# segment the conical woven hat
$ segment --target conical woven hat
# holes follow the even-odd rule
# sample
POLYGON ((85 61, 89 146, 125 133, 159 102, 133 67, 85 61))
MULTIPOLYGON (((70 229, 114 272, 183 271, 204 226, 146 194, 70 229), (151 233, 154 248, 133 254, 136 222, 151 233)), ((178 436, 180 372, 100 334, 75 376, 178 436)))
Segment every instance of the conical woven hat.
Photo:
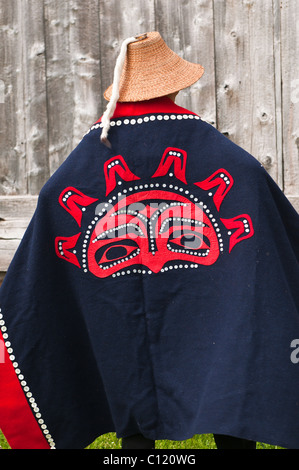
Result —
MULTIPOLYGON (((204 72, 204 68, 200 65, 189 62, 183 59, 170 49, 166 44, 158 32, 150 32, 141 36, 141 39, 128 45, 127 52, 120 80, 119 93, 119 102, 133 102, 147 100, 167 95, 181 90, 190 86, 200 79, 204 72)), ((110 100, 112 93, 113 84, 108 87, 104 94, 105 99, 110 100)))

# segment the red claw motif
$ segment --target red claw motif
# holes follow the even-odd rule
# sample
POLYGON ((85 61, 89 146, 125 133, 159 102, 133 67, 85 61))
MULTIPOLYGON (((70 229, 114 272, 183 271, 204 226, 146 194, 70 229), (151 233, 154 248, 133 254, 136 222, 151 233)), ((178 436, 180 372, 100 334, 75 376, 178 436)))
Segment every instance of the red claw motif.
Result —
MULTIPOLYGON (((111 158, 104 164, 104 173, 106 184, 106 196, 113 192, 118 184, 128 182, 128 187, 118 194, 118 202, 115 195, 110 199, 96 206, 95 215, 82 233, 69 237, 57 237, 55 243, 57 256, 100 278, 113 277, 125 274, 140 273, 155 273, 167 271, 181 267, 190 268, 213 265, 224 251, 223 225, 228 231, 226 233, 229 238, 229 254, 237 243, 251 237, 255 233, 249 214, 244 214, 228 219, 218 218, 218 214, 213 214, 210 207, 196 196, 196 187, 213 198, 214 206, 218 213, 226 196, 234 184, 232 176, 223 168, 216 171, 203 181, 194 183, 194 195, 192 187, 187 185, 186 174, 187 152, 181 149, 168 147, 163 154, 157 169, 150 179, 149 183, 142 184, 139 177, 132 173, 123 157, 119 155, 111 158), (173 177, 169 182, 161 182, 161 177, 173 177), (79 244, 80 234, 84 239, 79 244), (80 263, 77 253, 81 255, 80 263)), ((69 212, 80 226, 85 208, 99 200, 85 195, 74 188, 67 188, 61 194, 59 201, 63 208, 69 212)))
POLYGON ((70 213, 74 219, 75 219, 79 226, 81 226, 82 212, 80 207, 86 208, 85 207, 97 201, 97 199, 87 196, 78 190, 72 187, 68 187, 59 195, 59 202, 66 211, 70 213))
POLYGON ((227 229, 236 229, 234 233, 229 232, 230 237, 229 250, 229 254, 233 247, 238 243, 243 240, 252 236, 254 232, 251 219, 247 214, 243 214, 236 217, 228 219, 220 219, 227 229))
POLYGON ((69 237, 56 237, 55 242, 55 248, 57 256, 69 262, 74 264, 80 268, 80 264, 75 254, 72 250, 73 249, 74 249, 79 238, 81 234, 82 233, 77 233, 79 234, 69 237))
POLYGON ((219 169, 210 176, 206 180, 194 184, 205 190, 210 190, 216 188, 215 193, 213 197, 214 202, 217 209, 219 211, 221 205, 225 197, 232 187, 233 185, 233 179, 231 175, 224 169, 219 169))
POLYGON ((169 171, 172 163, 174 167, 174 171, 176 178, 187 184, 185 173, 186 167, 187 153, 183 150, 175 148, 170 147, 165 150, 158 168, 152 177, 165 176, 169 171))
POLYGON ((131 181, 139 179, 139 178, 131 172, 126 163, 124 159, 121 155, 116 156, 118 157, 113 157, 106 161, 104 165, 104 173, 106 181, 106 196, 115 189, 116 183, 116 173, 125 181, 131 181))

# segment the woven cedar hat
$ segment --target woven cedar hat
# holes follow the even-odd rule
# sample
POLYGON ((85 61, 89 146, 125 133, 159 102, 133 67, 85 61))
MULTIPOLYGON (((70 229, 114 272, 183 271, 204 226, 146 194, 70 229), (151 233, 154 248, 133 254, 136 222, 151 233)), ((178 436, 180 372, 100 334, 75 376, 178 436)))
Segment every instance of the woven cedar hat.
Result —
MULTIPOLYGON (((200 65, 189 62, 183 59, 170 49, 166 44, 158 32, 149 32, 134 38, 135 41, 127 44, 126 55, 120 77, 119 86, 119 94, 118 101, 123 102, 133 102, 153 99, 173 93, 188 87, 200 79, 204 72, 204 68, 200 65)), ((108 87, 104 94, 105 99, 110 100, 112 95, 113 88, 113 84, 108 87)))

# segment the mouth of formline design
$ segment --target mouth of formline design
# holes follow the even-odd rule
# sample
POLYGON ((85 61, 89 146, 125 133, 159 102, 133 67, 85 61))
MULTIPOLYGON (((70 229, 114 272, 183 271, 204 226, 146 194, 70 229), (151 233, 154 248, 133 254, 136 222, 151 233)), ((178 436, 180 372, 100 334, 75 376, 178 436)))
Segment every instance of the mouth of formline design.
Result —
POLYGON ((133 272, 145 272, 137 266, 147 267, 150 272, 160 272, 165 265, 171 269, 175 267, 183 267, 176 262, 185 262, 183 266, 187 268, 200 264, 210 265, 214 263, 219 255, 219 244, 223 246, 218 226, 215 219, 206 206, 201 201, 197 204, 184 196, 176 193, 158 190, 153 190, 148 192, 134 193, 115 204, 96 224, 90 238, 89 247, 85 246, 85 262, 91 272, 99 277, 106 277, 126 268, 134 266, 133 272))

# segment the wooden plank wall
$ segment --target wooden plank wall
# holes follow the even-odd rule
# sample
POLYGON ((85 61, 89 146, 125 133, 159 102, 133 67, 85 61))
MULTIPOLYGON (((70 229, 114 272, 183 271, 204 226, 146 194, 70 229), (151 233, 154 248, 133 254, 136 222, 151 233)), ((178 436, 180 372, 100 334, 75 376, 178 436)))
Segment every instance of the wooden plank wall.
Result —
POLYGON ((116 60, 122 40, 142 32, 157 30, 172 49, 188 60, 201 63, 205 68, 205 75, 196 85, 178 94, 177 103, 196 112, 228 137, 251 153, 264 165, 295 207, 299 210, 299 51, 299 0, 94 0, 0 0, 0 272, 5 272, 33 212, 39 190, 77 144, 89 127, 103 112, 107 104, 103 97, 103 91, 110 85, 116 60))

